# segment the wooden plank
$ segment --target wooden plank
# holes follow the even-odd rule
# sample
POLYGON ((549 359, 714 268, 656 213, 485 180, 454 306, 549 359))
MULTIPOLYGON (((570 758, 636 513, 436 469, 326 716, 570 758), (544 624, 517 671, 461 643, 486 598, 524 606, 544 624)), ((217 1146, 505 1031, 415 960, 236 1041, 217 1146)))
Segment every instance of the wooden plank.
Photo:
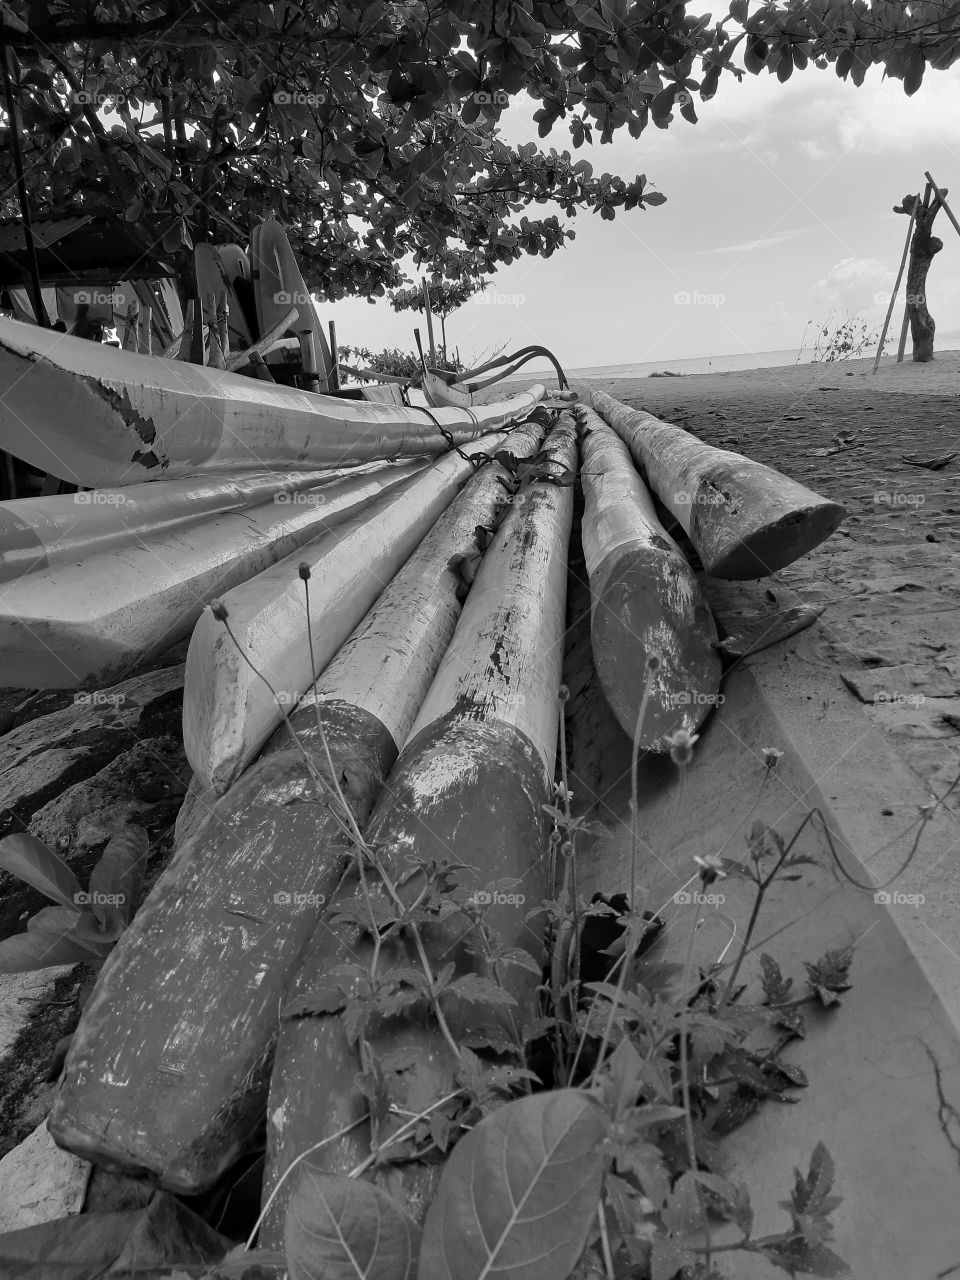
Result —
MULTIPOLYGON (((348 854, 328 805, 318 804, 316 786, 284 727, 272 739, 265 755, 211 811, 162 875, 105 968, 77 1032, 51 1122, 58 1141, 103 1163, 147 1170, 173 1190, 197 1193, 215 1181, 262 1121, 279 1003, 319 915, 319 897, 331 896, 348 854)), ((457 576, 448 568, 451 557, 476 552, 476 525, 489 523, 503 495, 504 470, 494 463, 472 479, 430 531, 319 680, 312 696, 291 714, 292 725, 317 767, 327 770, 314 718, 319 705, 337 776, 349 774, 348 793, 361 824, 414 720, 461 614, 457 576)), ((511 435, 509 447, 518 456, 530 455, 542 431, 533 427, 511 435)))
POLYGON ((292 503, 265 502, 243 511, 217 515, 198 524, 175 529, 153 539, 117 547, 76 565, 68 562, 25 575, 0 592, 0 665, 7 687, 74 688, 123 676, 189 634, 208 601, 282 558, 373 500, 392 485, 414 478, 424 464, 411 463, 394 469, 387 475, 365 475, 304 492, 292 503))
MULTIPOLYGON (((565 617, 567 554, 573 507, 573 489, 539 482, 522 489, 482 561, 454 636, 366 831, 366 840, 379 851, 393 876, 409 868, 406 857, 467 864, 454 874, 463 887, 481 895, 492 882, 516 878, 527 905, 504 895, 487 906, 487 918, 505 943, 537 952, 538 936, 525 911, 547 893, 543 854, 546 837, 544 805, 552 793, 565 617)), ((359 1057, 347 1041, 339 1015, 282 1021, 267 1111, 268 1144, 264 1194, 269 1196, 293 1161, 308 1148, 362 1117, 368 1105, 356 1087, 359 1057)), ((414 1009, 411 1016, 373 1023, 366 1037, 376 1054, 412 1049, 416 1067, 389 1080, 399 1105, 419 1110, 425 1098, 439 1098, 452 1089, 456 1064, 431 1016, 414 1009)), ((370 963, 370 945, 365 930, 331 919, 334 907, 363 899, 355 872, 351 870, 314 935, 290 994, 304 994, 328 982, 331 968, 342 961, 370 963)), ((460 974, 481 964, 473 917, 457 912, 439 924, 423 926, 424 944, 433 967, 452 961, 460 974)), ((347 1174, 369 1154, 369 1135, 364 1124, 323 1148, 323 1167, 347 1174)), ((412 1165, 393 1189, 416 1215, 426 1207, 439 1166, 412 1165)), ((468 1004, 451 1002, 446 1011, 455 1038, 479 1032, 502 1036, 505 1028, 468 1004)), ((500 976, 520 1003, 519 1018, 529 1013, 539 976, 517 966, 502 966, 500 976)), ((282 1243, 283 1216, 292 1180, 288 1178, 273 1202, 260 1240, 268 1249, 282 1243)), ((575 468, 575 434, 569 417, 551 434, 546 446, 563 467, 575 468)), ((419 965, 414 950, 395 936, 385 944, 384 964, 419 965)), ((412 876, 400 892, 407 902, 421 890, 420 876, 412 876)), ((374 899, 384 902, 373 872, 367 876, 374 899)))
POLYGON ((810 551, 833 533, 846 515, 844 508, 769 467, 733 452, 707 445, 683 429, 621 403, 600 390, 592 393, 593 406, 625 442, 648 485, 690 537, 707 573, 720 578, 753 579, 772 574, 810 551))
POLYGON ((529 412, 543 396, 542 384, 497 403, 470 410, 449 408, 427 411, 318 395, 188 363, 141 356, 0 317, 0 434, 8 451, 44 471, 83 486, 122 485, 226 470, 313 469, 364 461, 442 452, 449 447, 436 422, 461 445, 529 412))
POLYGON ((591 591, 591 630, 594 661, 603 691, 622 728, 633 739, 645 685, 645 663, 652 655, 659 663, 651 675, 639 738, 641 749, 668 750, 668 739, 678 728, 693 732, 716 704, 722 668, 716 647, 718 636, 710 608, 683 553, 660 523, 650 496, 637 473, 627 446, 593 411, 581 406, 576 412, 581 425, 582 477, 584 504, 582 538, 591 591))
MULTIPOLYGON (((231 635, 209 610, 200 617, 189 644, 183 721, 185 750, 193 768, 205 786, 221 794, 247 766, 279 723, 282 715, 266 682, 294 702, 311 684, 310 654, 306 642, 307 613, 299 566, 305 561, 313 574, 310 605, 317 669, 323 668, 448 504, 472 469, 470 461, 452 452, 395 492, 390 492, 332 532, 223 595, 222 604, 228 611, 231 635), (259 673, 252 671, 246 657, 253 656, 259 673)), ((504 442, 500 433, 465 447, 464 452, 491 452, 504 442)))

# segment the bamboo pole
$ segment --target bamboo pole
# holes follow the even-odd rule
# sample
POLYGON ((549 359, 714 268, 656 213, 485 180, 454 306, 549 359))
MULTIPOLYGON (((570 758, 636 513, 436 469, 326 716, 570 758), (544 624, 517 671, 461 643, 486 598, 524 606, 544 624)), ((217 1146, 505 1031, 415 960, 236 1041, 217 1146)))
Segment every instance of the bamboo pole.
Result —
POLYGON ((907 261, 913 229, 916 218, 916 212, 920 199, 919 192, 910 214, 910 218, 905 242, 899 269, 887 311, 880 337, 872 371, 873 375, 877 373, 882 354, 888 328, 907 261))
POLYGON ((909 304, 905 303, 903 318, 898 346, 897 363, 903 362, 905 351, 906 340, 909 326, 909 304))
POLYGON ((925 172, 925 177, 956 231, 960 234, 960 224, 947 203, 946 198, 947 192, 945 188, 942 192, 934 181, 929 172, 925 172))

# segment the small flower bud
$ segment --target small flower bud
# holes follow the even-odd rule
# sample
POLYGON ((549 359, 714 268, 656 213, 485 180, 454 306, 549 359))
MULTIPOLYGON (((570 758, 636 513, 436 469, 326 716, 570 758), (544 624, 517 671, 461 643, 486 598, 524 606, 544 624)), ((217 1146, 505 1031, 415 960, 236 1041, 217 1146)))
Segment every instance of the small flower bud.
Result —
POLYGON ((211 611, 214 617, 221 622, 225 622, 228 616, 228 612, 226 607, 221 600, 217 599, 210 603, 211 611))
POLYGON ((645 671, 652 673, 656 672, 662 663, 659 656, 655 654, 649 654, 645 661, 645 671))
POLYGON ((311 571, 309 565, 305 562, 300 562, 298 569, 300 579, 307 582, 311 577, 311 571))
POLYGON ((558 691, 558 698, 561 703, 565 703, 570 698, 570 691, 566 685, 561 685, 558 691))

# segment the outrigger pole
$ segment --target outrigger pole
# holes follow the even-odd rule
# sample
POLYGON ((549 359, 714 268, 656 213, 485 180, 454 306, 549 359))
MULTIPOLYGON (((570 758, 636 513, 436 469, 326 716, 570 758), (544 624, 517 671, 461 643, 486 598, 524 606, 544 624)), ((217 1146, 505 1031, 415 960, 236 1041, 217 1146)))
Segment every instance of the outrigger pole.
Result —
POLYGON ((49 327, 49 319, 43 302, 35 240, 33 235, 29 201, 26 186, 20 137, 21 125, 20 115, 11 80, 9 61, 10 52, 5 37, 5 31, 0 17, 0 61, 9 126, 20 210, 30 270, 30 288, 36 320, 41 327, 49 327))

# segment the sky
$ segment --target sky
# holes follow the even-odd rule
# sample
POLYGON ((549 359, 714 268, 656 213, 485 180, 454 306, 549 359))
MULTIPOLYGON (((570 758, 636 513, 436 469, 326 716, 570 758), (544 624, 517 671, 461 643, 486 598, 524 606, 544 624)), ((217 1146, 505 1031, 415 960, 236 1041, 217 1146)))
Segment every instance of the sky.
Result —
MULTIPOLYGON (((604 220, 588 212, 567 221, 578 238, 549 259, 526 257, 499 271, 481 300, 472 300, 447 320, 448 339, 469 365, 500 347, 538 342, 552 349, 567 368, 800 348, 808 323, 858 314, 880 327, 903 250, 908 219, 891 211, 907 192, 922 192, 926 168, 941 187, 956 190, 956 213, 960 220, 960 66, 945 72, 928 71, 919 92, 910 99, 876 67, 860 89, 812 65, 782 86, 774 75, 725 77, 713 101, 697 105, 699 124, 690 125, 678 115, 665 132, 650 126, 638 141, 625 134, 607 146, 584 146, 574 156, 589 158, 596 172, 643 173, 668 199, 665 205, 604 220)), ((411 348, 416 313, 394 313, 387 302, 349 299, 320 309, 324 319, 336 318, 339 341, 353 345, 411 348)), ((928 277, 928 304, 941 334, 960 329, 960 238, 941 211, 935 229, 945 244, 928 277)), ((530 103, 523 101, 502 116, 503 133, 511 143, 537 139, 530 103)), ((571 149, 570 136, 556 128, 542 145, 571 149)), ((891 329, 895 346, 903 310, 898 307, 891 329)))

